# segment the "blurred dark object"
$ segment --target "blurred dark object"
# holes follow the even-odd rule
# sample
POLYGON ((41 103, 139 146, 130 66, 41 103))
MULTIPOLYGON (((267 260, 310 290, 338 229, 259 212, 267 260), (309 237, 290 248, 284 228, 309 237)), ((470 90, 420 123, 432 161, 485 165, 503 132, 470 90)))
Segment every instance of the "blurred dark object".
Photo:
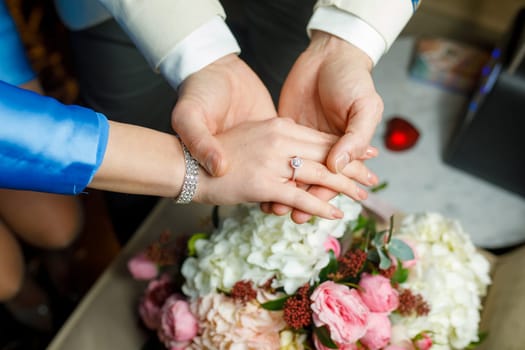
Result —
POLYGON ((525 36, 525 7, 518 14, 513 24, 504 39, 501 45, 493 50, 491 60, 482 70, 482 78, 477 89, 469 103, 463 116, 458 120, 458 124, 446 151, 444 159, 447 163, 525 197, 525 36))
POLYGON ((400 117, 392 117, 387 123, 387 127, 386 132, 384 138, 386 148, 392 151, 402 151, 407 150, 413 147, 416 143, 419 138, 420 134, 418 130, 408 121, 400 117))
POLYGON ((54 8, 53 0, 5 0, 11 14, 16 24, 22 40, 26 48, 27 54, 33 68, 40 80, 46 94, 55 98, 66 104, 76 103, 78 99, 78 85, 72 71, 72 67, 67 30, 58 17, 54 8))
POLYGON ((454 41, 442 38, 422 38, 417 41, 413 58, 409 70, 411 77, 454 91, 465 93, 471 93, 477 83, 482 68, 489 60, 489 51, 477 47, 454 41))

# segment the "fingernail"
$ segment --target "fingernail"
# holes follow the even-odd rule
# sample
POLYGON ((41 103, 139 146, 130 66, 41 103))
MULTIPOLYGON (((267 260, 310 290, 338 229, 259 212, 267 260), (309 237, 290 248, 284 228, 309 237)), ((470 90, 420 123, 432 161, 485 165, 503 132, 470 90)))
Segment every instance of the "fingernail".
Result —
POLYGON ((208 173, 213 176, 216 176, 217 168, 217 156, 214 152, 213 154, 209 155, 205 162, 205 167, 208 173))
POLYGON ((373 174, 375 173, 368 172, 367 176, 369 184, 371 185, 375 185, 377 184, 379 180, 377 176, 377 175, 373 174))
POLYGON ((368 197, 368 193, 366 191, 359 187, 357 187, 356 190, 356 194, 359 199, 362 200, 366 199, 368 197))
POLYGON ((347 152, 344 153, 339 155, 336 159, 336 164, 335 162, 337 172, 341 172, 344 168, 350 161, 350 158, 347 152))
POLYGON ((332 218, 337 219, 342 219, 344 217, 344 213, 341 210, 337 209, 332 209, 331 214, 332 218))

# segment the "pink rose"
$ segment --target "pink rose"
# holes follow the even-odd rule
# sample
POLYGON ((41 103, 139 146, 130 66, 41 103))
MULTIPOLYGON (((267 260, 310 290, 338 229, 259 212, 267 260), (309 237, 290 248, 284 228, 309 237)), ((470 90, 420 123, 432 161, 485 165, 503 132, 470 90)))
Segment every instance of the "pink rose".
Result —
POLYGON ((367 273, 363 273, 359 284, 360 288, 359 293, 363 301, 369 309, 370 311, 380 313, 390 313, 398 307, 399 303, 399 299, 398 292, 392 287, 390 279, 380 275, 371 275, 367 273))
MULTIPOLYGON (((314 333, 313 339, 314 345, 316 350, 331 350, 331 349, 323 345, 322 343, 314 333)), ((358 350, 361 348, 355 343, 352 344, 342 345, 337 344, 338 348, 338 350, 358 350)))
POLYGON ((416 350, 413 345, 412 340, 409 336, 406 326, 399 324, 393 324, 391 330, 391 341, 390 339, 391 345, 397 346, 393 350, 399 349, 406 350, 416 350))
POLYGON ((324 248, 328 253, 331 249, 333 251, 336 258, 340 256, 341 248, 340 243, 338 239, 334 237, 329 235, 326 240, 324 244, 324 248))
POLYGON ((143 253, 139 253, 131 259, 129 260, 127 265, 130 272, 133 277, 138 280, 149 280, 155 278, 158 274, 158 268, 156 264, 143 253))
POLYGON ((370 313, 368 325, 368 328, 365 334, 360 340, 361 343, 366 346, 368 350, 378 350, 386 346, 390 342, 391 336, 391 324, 390 320, 386 314, 382 313, 370 313))
POLYGON ((314 291, 310 297, 312 302, 311 306, 313 313, 313 321, 317 327, 327 326, 332 340, 339 344, 349 344, 354 343, 365 334, 367 327, 368 319, 370 312, 368 308, 363 302, 357 291, 341 284, 337 284, 332 281, 326 281, 318 286, 314 291))
POLYGON ((161 309, 164 303, 173 292, 174 288, 171 279, 168 275, 164 274, 159 278, 150 281, 139 306, 139 313, 144 324, 148 328, 154 330, 158 329, 160 327, 161 319, 161 309))
POLYGON ((390 345, 386 347, 382 350, 412 350, 412 348, 400 346, 398 345, 390 345))
POLYGON ((431 348, 433 344, 433 343, 432 339, 428 333, 424 332, 415 337, 414 342, 414 343, 416 350, 427 350, 431 348))
POLYGON ((161 326, 159 330, 159 337, 169 349, 183 349, 197 335, 198 329, 198 322, 196 318, 192 313, 188 302, 180 295, 174 294, 167 299, 161 311, 161 326))

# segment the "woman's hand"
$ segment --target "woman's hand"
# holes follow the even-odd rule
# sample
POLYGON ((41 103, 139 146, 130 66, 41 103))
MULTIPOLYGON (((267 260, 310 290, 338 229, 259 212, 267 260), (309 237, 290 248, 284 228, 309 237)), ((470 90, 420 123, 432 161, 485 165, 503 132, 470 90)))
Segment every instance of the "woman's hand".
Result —
POLYGON ((359 195, 359 187, 350 177, 361 183, 368 182, 370 172, 361 162, 357 162, 343 174, 333 173, 324 165, 327 153, 337 141, 338 137, 299 125, 287 118, 274 118, 269 120, 245 123, 217 136, 223 147, 231 160, 229 171, 223 177, 211 177, 205 171, 201 171, 198 188, 194 200, 198 202, 229 205, 244 202, 277 202, 309 214, 331 219, 341 218, 343 214, 340 210, 304 190, 299 184, 318 185, 349 196, 357 200, 361 199, 359 195), (303 165, 295 171, 295 181, 291 181, 294 172, 289 162, 295 155, 303 159, 303 165))

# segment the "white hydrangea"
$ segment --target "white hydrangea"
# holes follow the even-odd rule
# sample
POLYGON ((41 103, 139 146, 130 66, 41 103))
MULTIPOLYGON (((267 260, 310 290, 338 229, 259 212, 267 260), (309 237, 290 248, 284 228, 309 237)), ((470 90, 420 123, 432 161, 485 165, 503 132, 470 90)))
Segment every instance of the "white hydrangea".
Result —
POLYGON ((224 220, 222 226, 211 235, 209 239, 203 239, 196 242, 196 256, 186 259, 182 267, 182 273, 185 278, 183 292, 190 297, 202 296, 217 290, 229 291, 238 280, 252 280, 256 286, 267 282, 270 278, 274 277, 273 288, 283 287, 288 295, 294 292, 303 284, 317 280, 320 270, 328 264, 329 258, 323 245, 329 235, 339 238, 343 235, 349 222, 357 218, 361 210, 360 204, 342 195, 333 199, 331 203, 341 209, 346 214, 342 220, 328 220, 316 218, 305 224, 297 225, 287 216, 278 216, 265 214, 256 206, 239 206, 236 214, 224 220))
POLYGON ((425 330, 431 330, 434 343, 432 350, 464 349, 470 342, 478 340, 478 328, 480 319, 481 299, 485 294, 490 281, 489 271, 490 265, 486 258, 477 251, 469 237, 463 230, 459 223, 435 213, 425 213, 407 216, 403 222, 398 236, 414 243, 418 258, 418 262, 410 273, 409 279, 402 286, 422 295, 429 304, 431 309, 430 313, 426 316, 420 317, 406 317, 392 316, 393 323, 401 326, 406 329, 410 338, 425 330))

